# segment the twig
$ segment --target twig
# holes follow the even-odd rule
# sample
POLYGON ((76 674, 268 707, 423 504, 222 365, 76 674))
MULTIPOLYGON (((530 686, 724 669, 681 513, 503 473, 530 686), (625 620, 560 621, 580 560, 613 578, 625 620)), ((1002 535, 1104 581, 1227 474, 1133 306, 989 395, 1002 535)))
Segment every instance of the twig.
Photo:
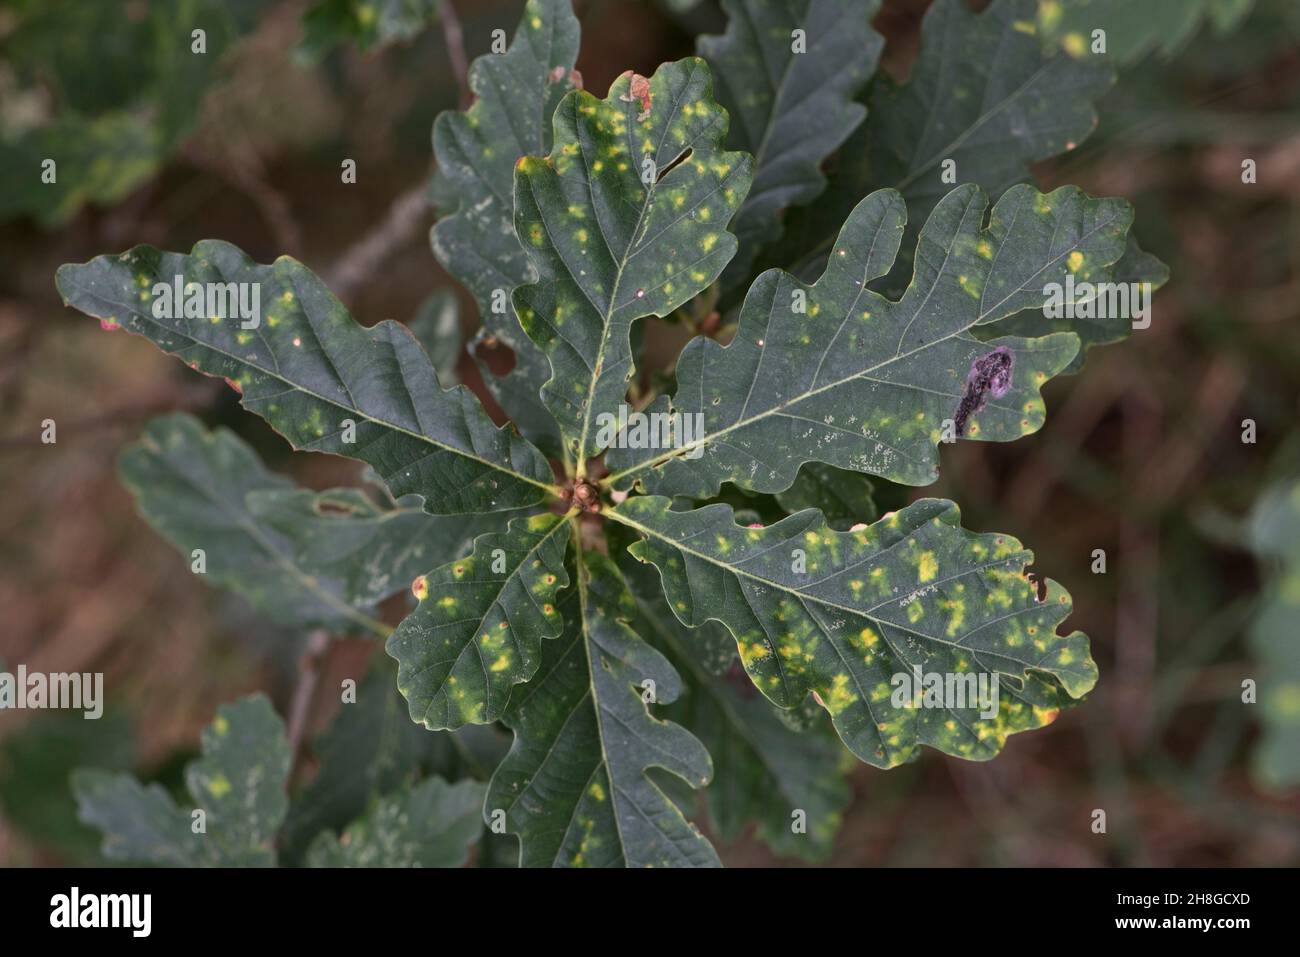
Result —
POLYGON ((288 741, 292 763, 289 777, 290 781, 298 764, 307 724, 319 679, 321 662, 330 646, 330 636, 323 630, 316 630, 310 634, 306 648, 299 660, 299 678, 291 705, 288 733, 288 741))
POLYGON ((468 84, 468 66, 461 25, 451 0, 443 0, 440 4, 440 18, 452 72, 459 91, 459 101, 462 109, 467 108, 474 98, 468 84))
POLYGON ((421 181, 395 198, 382 222, 343 252, 329 271, 327 285, 341 299, 348 299, 367 283, 391 257, 394 252, 410 242, 421 229, 429 209, 426 182, 421 181))

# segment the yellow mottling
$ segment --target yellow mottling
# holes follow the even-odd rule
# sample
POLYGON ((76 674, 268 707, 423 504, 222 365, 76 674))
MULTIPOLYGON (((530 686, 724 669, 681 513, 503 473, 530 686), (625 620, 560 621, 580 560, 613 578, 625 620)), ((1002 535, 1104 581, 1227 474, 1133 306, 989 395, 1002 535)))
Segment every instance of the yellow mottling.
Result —
POLYGON ((602 802, 606 800, 606 794, 602 784, 598 781, 593 781, 587 792, 598 801, 602 802))
POLYGON ((493 663, 490 667, 490 670, 497 673, 501 672, 508 668, 510 664, 510 660, 508 655, 503 653, 493 663))
POLYGON ((219 736, 224 736, 228 733, 229 727, 229 723, 224 716, 218 715, 213 722, 213 731, 219 736))
POLYGON ((938 564, 933 552, 929 551, 921 552, 918 563, 918 578, 921 583, 932 581, 938 570, 938 564))
POLYGON ((1019 32, 1029 35, 1034 35, 1036 32, 1036 26, 1032 21, 1018 20, 1013 22, 1013 29, 1019 32))
POLYGON ((858 699, 848 688, 849 680, 848 674, 842 672, 835 675, 831 686, 823 696, 826 708, 832 715, 837 715, 858 699))
POLYGON ((1085 258, 1082 252, 1075 250, 1070 253, 1067 259, 1067 265, 1071 273, 1077 272, 1079 268, 1083 265, 1085 258))
POLYGON ((230 793, 232 789, 231 782, 223 775, 219 774, 207 783, 207 789, 213 797, 219 799, 230 793))
POLYGON ((1086 50, 1086 42, 1082 34, 1076 32, 1072 32, 1065 35, 1062 39, 1062 46, 1067 54, 1077 59, 1083 56, 1086 50))

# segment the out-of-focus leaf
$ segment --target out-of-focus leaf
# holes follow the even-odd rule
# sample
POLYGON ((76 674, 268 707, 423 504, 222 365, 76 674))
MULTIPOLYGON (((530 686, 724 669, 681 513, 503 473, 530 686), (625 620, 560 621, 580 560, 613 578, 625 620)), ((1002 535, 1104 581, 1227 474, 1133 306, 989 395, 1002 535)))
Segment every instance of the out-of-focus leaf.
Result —
POLYGON ((874 521, 878 514, 872 495, 872 483, 860 473, 809 461, 801 467, 793 485, 785 491, 776 493, 776 500, 789 514, 809 508, 818 508, 826 518, 829 526, 837 530, 846 530, 854 524, 874 521))
POLYGON ((422 304, 409 326, 432 360, 440 383, 445 388, 458 383, 456 368, 464 343, 458 302, 454 294, 448 291, 440 291, 428 297, 422 304))
POLYGON ((365 52, 375 51, 395 43, 407 42, 415 38, 438 19, 439 0, 321 0, 305 12, 302 19, 303 35, 297 52, 308 63, 317 61, 336 46, 350 42, 365 52))
POLYGON ((536 273, 515 236, 513 221, 513 181, 515 165, 522 156, 547 154, 551 143, 551 118, 562 96, 582 83, 574 68, 581 32, 568 0, 529 0, 511 45, 504 54, 487 54, 476 59, 469 70, 469 84, 478 99, 465 113, 441 113, 434 125, 434 150, 439 166, 439 178, 460 204, 437 222, 431 233, 432 250, 440 263, 475 295, 484 329, 473 349, 478 359, 484 339, 492 338, 513 350, 516 364, 509 374, 498 378, 480 361, 486 385, 523 433, 551 455, 558 457, 560 443, 556 423, 540 404, 539 392, 550 372, 544 356, 523 333, 509 303, 515 287, 536 280, 536 273))
POLYGON ((820 167, 862 121, 867 109, 853 100, 875 71, 884 40, 869 26, 879 7, 879 0, 723 0, 729 23, 724 35, 700 37, 696 48, 714 73, 717 100, 732 118, 727 146, 754 154, 755 169, 752 187, 732 226, 740 244, 736 255, 723 273, 723 286, 743 288, 751 276, 750 269, 760 247, 780 238, 782 213, 787 207, 805 205, 818 196, 827 184, 820 167))
POLYGON ((540 451, 507 428, 496 428, 474 395, 461 385, 444 392, 427 355, 407 327, 389 320, 370 328, 361 327, 312 272, 287 256, 268 266, 256 264, 232 244, 203 240, 189 256, 140 245, 119 256, 101 256, 85 264, 67 264, 59 268, 56 283, 67 304, 98 318, 109 328, 121 327, 145 337, 204 373, 227 378, 241 391, 243 407, 262 416, 298 449, 328 452, 360 459, 373 466, 397 497, 412 493, 423 496, 425 510, 438 515, 503 511, 538 503, 551 488, 552 470, 540 451), (259 325, 247 329, 239 316, 155 317, 154 289, 177 284, 233 284, 250 302, 255 288, 260 300, 259 325))
POLYGON ((680 677, 665 658, 626 627, 637 607, 612 561, 599 553, 583 552, 577 585, 559 605, 566 621, 562 637, 543 644, 542 666, 531 682, 513 694, 503 722, 515 731, 514 745, 492 778, 484 808, 486 819, 503 810, 508 832, 520 835, 522 866, 718 866, 715 850, 647 774, 649 768, 662 768, 697 788, 709 782, 712 764, 703 745, 682 727, 656 719, 642 697, 649 693, 658 704, 670 703, 682 692, 680 677))
POLYGON ((791 242, 784 245, 776 262, 795 264, 791 270, 801 277, 814 276, 831 250, 841 223, 850 210, 871 191, 889 186, 903 193, 912 227, 904 244, 904 253, 884 286, 889 292, 906 286, 915 230, 955 184, 976 184, 996 200, 1013 184, 1031 182, 1029 164, 1066 152, 1087 138, 1097 123, 1093 104, 1113 85, 1113 72, 1104 57, 1077 60, 1064 54, 1045 54, 1035 28, 1036 0, 995 0, 983 13, 973 13, 966 0, 936 0, 923 19, 920 51, 907 83, 899 85, 884 76, 871 86, 868 102, 870 119, 845 143, 824 197, 786 223, 791 242), (945 179, 947 160, 956 165, 945 179))
POLYGON ((712 100, 709 69, 702 59, 690 58, 662 65, 649 79, 629 72, 616 80, 603 101, 580 90, 567 95, 555 112, 553 152, 547 157, 526 156, 516 167, 515 228, 538 273, 538 282, 516 288, 513 301, 523 329, 548 357, 552 375, 543 388, 543 401, 559 423, 567 458, 577 463, 578 476, 585 474, 586 460, 602 451, 601 415, 617 415, 634 372, 629 333, 637 318, 667 315, 715 280, 736 249, 736 238, 725 229, 749 189, 753 157, 720 149, 727 132, 727 113, 712 100))
MULTIPOLYGON (((47 848, 55 850, 71 865, 91 864, 97 857, 99 835, 77 821, 76 806, 69 789, 69 776, 76 767, 93 765, 106 770, 127 770, 135 761, 135 737, 130 720, 124 713, 106 710, 100 719, 86 720, 82 713, 52 713, 44 715, 0 743, 0 810, 10 828, 47 848)), ((0 671, 7 668, 0 659, 0 671)))
MULTIPOLYGON (((867 284, 889 271, 902 238, 906 211, 900 194, 884 189, 863 200, 846 221, 824 274, 811 286, 778 269, 762 273, 746 296, 736 337, 726 348, 702 336, 690 341, 679 359, 671 414, 701 417, 694 440, 669 449, 613 449, 607 457, 613 483, 622 489, 638 482, 650 493, 711 497, 723 481, 766 493, 789 489, 802 463, 816 461, 913 485, 931 484, 938 474, 938 444, 945 436, 1007 442, 1039 429, 1046 414, 1040 386, 1067 366, 1080 347, 1074 333, 979 342, 970 330, 1043 303, 1046 285, 1057 282, 1068 298, 1067 276, 1078 282, 1108 280, 1125 247, 1133 210, 1120 199, 1093 199, 1072 186, 1044 195, 1027 186, 1012 187, 997 204, 983 227, 987 201, 981 190, 968 184, 953 191, 936 208, 920 234, 915 279, 898 302, 872 292, 867 284), (1002 365, 1001 383, 978 370, 992 363, 1002 365)), ((670 406, 663 397, 652 408, 663 414, 670 406)))
POLYGON ((323 833, 313 843, 307 855, 307 863, 314 867, 456 867, 465 864, 469 849, 482 832, 482 808, 485 785, 474 780, 449 784, 440 778, 433 777, 405 790, 378 800, 365 816, 348 827, 341 837, 323 833))
POLYGON ((1265 590, 1267 598, 1251 629, 1250 642, 1257 665, 1257 697, 1264 734, 1252 757, 1252 774, 1262 786, 1275 791, 1290 790, 1300 786, 1300 657, 1296 637, 1296 622, 1300 615, 1300 482, 1287 482, 1271 490, 1257 503, 1251 518, 1251 539, 1258 554, 1277 566, 1265 590))
POLYGON ((1045 42, 1079 58, 1091 55, 1094 30, 1105 30, 1106 53, 1122 65, 1133 64, 1154 50, 1163 58, 1168 59, 1182 48, 1208 19, 1216 33, 1223 34, 1234 28, 1251 10, 1254 0, 1143 0, 1139 4, 1128 0, 1039 0, 1038 23, 1045 42))
POLYGON ((326 829, 338 832, 365 813, 376 800, 399 791, 434 773, 452 781, 470 775, 486 777, 504 755, 509 742, 504 734, 492 727, 468 727, 457 733, 433 732, 410 721, 405 704, 395 687, 396 667, 385 655, 379 658, 356 690, 356 703, 343 703, 333 721, 311 746, 320 766, 314 778, 292 801, 281 839, 281 862, 297 864, 312 839, 326 829))
POLYGON ((511 522, 507 531, 478 537, 471 555, 438 567, 421 578, 416 589, 420 602, 387 640, 387 652, 399 662, 398 686, 408 702, 411 719, 432 729, 457 728, 467 723, 485 724, 500 718, 514 686, 532 678, 541 660, 541 644, 559 634, 564 620, 554 605, 558 591, 569 583, 564 563, 569 539, 568 523, 561 517, 549 512, 511 522))
POLYGON ((58 107, 21 128, 0 128, 0 219, 28 213, 47 226, 58 225, 87 203, 114 205, 152 177, 197 123, 202 96, 215 80, 224 51, 253 24, 250 13, 216 0, 186 0, 140 5, 129 0, 100 0, 94 3, 39 3, 23 9, 15 28, 0 44, 0 57, 14 65, 21 83, 53 86, 58 107), (204 30, 205 53, 192 52, 194 29, 204 30), (54 160, 53 181, 49 181, 44 161, 54 160))
POLYGON ((157 783, 146 787, 131 775, 92 770, 75 771, 72 781, 81 820, 104 833, 103 854, 112 860, 170 866, 274 866, 275 860, 273 841, 288 808, 285 786, 291 758, 282 723, 264 696, 257 695, 220 707, 212 724, 202 732, 202 756, 186 768, 186 785, 195 808, 181 808, 157 783), (195 833, 198 824, 192 811, 203 810, 203 832, 195 833))
POLYGON ((388 629, 372 617, 376 604, 408 586, 422 572, 445 555, 463 553, 475 533, 494 526, 500 519, 493 516, 434 517, 415 507, 381 508, 360 489, 340 488, 318 493, 296 488, 290 480, 266 469, 248 445, 227 429, 207 430, 193 415, 175 414, 152 419, 139 442, 125 450, 118 467, 123 482, 134 494, 140 514, 192 562, 196 548, 203 551, 204 579, 237 592, 278 624, 387 635, 388 629))
POLYGON ((924 499, 857 532, 832 532, 816 510, 803 511, 765 529, 736 526, 730 506, 716 505, 689 512, 673 512, 663 497, 638 495, 605 514, 645 535, 630 551, 659 569, 670 606, 683 624, 694 626, 710 619, 722 621, 735 637, 743 664, 757 687, 780 707, 793 708, 815 691, 845 744, 863 761, 887 769, 915 757, 923 744, 969 760, 986 760, 998 753, 1009 734, 1044 726, 1095 685, 1097 674, 1085 634, 1057 635, 1056 626, 1070 613, 1069 595, 1051 580, 1042 601, 1023 573, 1033 557, 1010 536, 972 533, 960 528, 958 507, 944 500, 924 499), (918 686, 914 700, 895 679, 915 669, 976 686, 984 675, 981 695, 926 702, 918 686))

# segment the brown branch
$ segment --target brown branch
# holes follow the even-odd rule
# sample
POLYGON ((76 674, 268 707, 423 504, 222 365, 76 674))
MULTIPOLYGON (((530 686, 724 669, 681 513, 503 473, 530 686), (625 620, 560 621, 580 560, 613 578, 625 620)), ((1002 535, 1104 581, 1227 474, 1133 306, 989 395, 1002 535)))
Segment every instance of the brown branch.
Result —
POLYGON ((395 198, 383 220, 344 252, 330 269, 327 278, 327 286, 341 299, 347 300, 368 282, 395 252, 412 240, 422 228, 429 210, 426 181, 421 181, 395 198))
POLYGON ((292 780, 299 761, 306 729, 320 676, 321 664, 330 646, 330 635, 322 629, 310 633, 306 648, 299 660, 299 678, 291 704, 287 734, 291 758, 291 766, 288 780, 292 780))
POLYGON ((467 108, 474 98, 468 84, 468 66, 461 25, 451 0, 443 0, 440 4, 440 18, 452 72, 459 91, 459 101, 462 109, 467 108))

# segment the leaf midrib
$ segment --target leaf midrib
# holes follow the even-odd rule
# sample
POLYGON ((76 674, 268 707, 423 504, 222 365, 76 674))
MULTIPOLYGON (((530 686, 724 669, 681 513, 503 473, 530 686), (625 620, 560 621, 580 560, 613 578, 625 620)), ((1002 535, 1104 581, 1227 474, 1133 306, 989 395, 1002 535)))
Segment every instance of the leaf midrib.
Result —
MULTIPOLYGON (((1044 263, 1024 282, 997 303, 975 317, 972 321, 932 341, 924 343, 906 352, 899 352, 874 365, 794 396, 782 403, 747 418, 739 419, 730 425, 691 442, 664 452, 605 477, 602 482, 611 486, 627 476, 652 469, 694 448, 703 446, 732 432, 773 415, 781 414, 787 409, 817 395, 840 387, 856 378, 866 378, 881 369, 962 335, 974 327, 982 324, 1017 293, 1023 292, 1028 282, 1068 256, 1071 249, 1044 263)), ((1076 246, 1115 221, 1110 218, 1078 238, 1076 246)), ((896 302, 880 297, 893 306, 898 306, 903 300, 896 302)), ((700 374, 701 385, 704 380, 704 368, 700 374)), ((947 253, 951 253, 954 244, 949 244, 947 253)), ((892 383, 911 388, 906 383, 892 383)))
MULTIPOLYGON (((72 278, 68 281, 74 288, 98 301, 116 306, 156 327, 281 382, 293 391, 302 393, 316 400, 347 412, 353 413, 376 425, 408 436, 420 442, 476 462, 493 471, 497 471, 556 496, 561 493, 558 487, 530 477, 466 451, 440 442, 433 438, 386 421, 358 408, 351 408, 290 380, 278 371, 278 363, 275 371, 196 337, 187 330, 183 331, 165 326, 149 313, 140 311, 135 304, 122 303, 89 289, 72 278)), ((458 385, 450 389, 440 390, 441 397, 453 394, 466 387, 458 385)), ((154 279, 161 280, 161 276, 155 271, 150 270, 154 279)), ((361 327, 368 335, 375 327, 361 327)), ((176 351, 165 350, 169 355, 176 356, 176 351)), ((268 354, 274 357, 274 353, 267 344, 268 354)), ((307 321, 307 326, 315 333, 314 327, 307 321)), ((74 271, 69 274, 75 278, 79 273, 74 271)), ((414 399, 408 392, 408 399, 414 399)))

